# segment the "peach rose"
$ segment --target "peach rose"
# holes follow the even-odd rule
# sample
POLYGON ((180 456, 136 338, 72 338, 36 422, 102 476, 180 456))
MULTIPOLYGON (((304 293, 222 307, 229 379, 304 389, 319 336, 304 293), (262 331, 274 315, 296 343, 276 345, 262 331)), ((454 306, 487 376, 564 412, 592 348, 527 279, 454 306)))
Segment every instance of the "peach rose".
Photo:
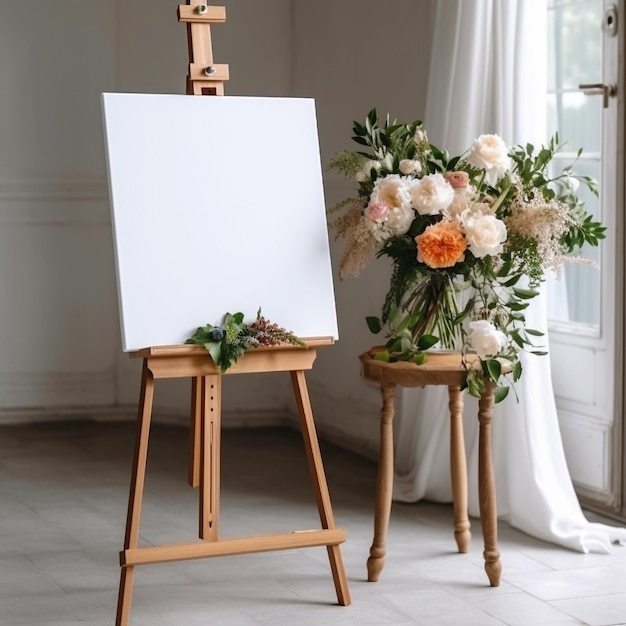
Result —
POLYGON ((455 171, 451 172, 445 172, 444 175, 445 180, 455 189, 461 189, 466 188, 469 184, 469 173, 462 171, 455 171))
POLYGON ((417 248, 417 261, 421 262, 434 269, 450 267, 464 260, 467 242, 464 236, 458 229, 454 223, 443 220, 426 228, 422 234, 415 237, 417 248))

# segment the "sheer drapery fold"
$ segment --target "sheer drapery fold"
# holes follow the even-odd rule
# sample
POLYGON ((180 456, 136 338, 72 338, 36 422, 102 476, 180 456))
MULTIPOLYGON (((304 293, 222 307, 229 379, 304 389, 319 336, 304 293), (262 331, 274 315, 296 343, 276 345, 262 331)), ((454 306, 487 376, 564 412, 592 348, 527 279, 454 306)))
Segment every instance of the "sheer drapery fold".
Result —
MULTIPOLYGON (((547 40, 546 31, 547 9, 545 0, 449 0, 437 3, 425 122, 430 142, 455 154, 464 153, 479 134, 497 133, 510 145, 529 142, 538 145, 545 141, 547 40)), ((571 481, 564 454, 552 388, 549 356, 521 355, 525 374, 516 385, 519 403, 513 393, 494 410, 493 450, 499 514, 514 527, 540 539, 579 551, 609 552, 613 542, 626 542, 626 529, 589 522, 583 514, 571 481)), ((432 387, 425 389, 400 389, 395 429, 396 443, 396 462, 394 480, 394 499, 407 502, 425 499, 442 502, 451 501, 449 470, 449 421, 443 418, 448 412, 447 388, 432 387)), ((477 402, 466 395, 464 423, 469 468, 470 514, 478 517, 477 459, 478 449, 477 402)), ((543 293, 531 302, 525 318, 529 327, 547 332, 546 297, 543 293)))

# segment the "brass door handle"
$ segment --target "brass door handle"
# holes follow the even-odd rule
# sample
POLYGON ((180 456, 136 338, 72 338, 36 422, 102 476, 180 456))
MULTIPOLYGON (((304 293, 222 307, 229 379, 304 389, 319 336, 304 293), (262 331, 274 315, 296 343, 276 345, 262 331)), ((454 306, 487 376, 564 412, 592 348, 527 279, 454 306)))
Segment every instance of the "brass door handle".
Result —
POLYGON ((617 86, 611 83, 607 84, 601 83, 593 83, 589 84, 579 84, 579 89, 581 89, 585 95, 603 95, 603 107, 608 109, 610 97, 615 97, 617 93, 617 86))

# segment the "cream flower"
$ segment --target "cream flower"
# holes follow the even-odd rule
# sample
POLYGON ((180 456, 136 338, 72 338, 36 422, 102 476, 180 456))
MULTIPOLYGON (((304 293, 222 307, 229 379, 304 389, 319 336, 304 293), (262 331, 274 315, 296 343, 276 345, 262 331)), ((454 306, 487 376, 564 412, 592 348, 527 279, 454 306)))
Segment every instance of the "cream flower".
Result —
POLYGON ((485 359, 490 357, 494 357, 506 346, 507 342, 505 334, 499 330, 490 322, 486 320, 470 321, 469 343, 481 359, 485 359))
POLYGON ((463 226, 468 242, 469 249, 475 257, 480 258, 490 255, 492 256, 501 254, 503 251, 503 243, 507 237, 507 230, 505 224, 494 215, 478 213, 468 219, 463 219, 463 226))
POLYGON ((407 159, 402 159, 399 164, 399 170, 402 174, 406 175, 415 174, 420 174, 422 170, 422 166, 420 161, 407 159))
POLYGON ((370 205, 378 203, 385 205, 391 209, 396 208, 411 209, 411 196, 408 184, 406 179, 396 174, 392 174, 382 178, 378 178, 374 184, 374 188, 370 196, 370 205))
POLYGON ((410 228, 415 217, 415 213, 411 207, 395 207, 391 209, 384 225, 389 229, 391 236, 397 236, 405 234, 410 228))
POLYGON ((367 229, 375 241, 379 243, 384 243, 393 237, 399 236, 405 234, 410 228, 416 213, 410 208, 395 207, 391 208, 381 204, 368 205, 364 213, 362 220, 363 227, 367 229), (384 215, 383 219, 372 219, 375 214, 384 215), (367 215, 371 208, 371 215, 367 215))
POLYGON ((413 139, 414 143, 418 145, 427 140, 426 134, 422 128, 421 126, 416 129, 413 139))
POLYGON ((364 163, 361 169, 356 174, 354 179, 358 182, 365 182, 371 179, 371 169, 379 170, 381 167, 381 162, 374 160, 369 160, 364 163))
POLYGON ((441 212, 448 220, 452 221, 456 219, 460 220, 462 215, 472 207, 472 201, 476 193, 475 188, 471 186, 464 188, 458 188, 454 190, 454 196, 452 202, 441 212))
POLYGON ((450 205, 454 197, 454 190, 451 186, 440 173, 426 175, 421 179, 415 180, 411 183, 410 192, 410 196, 414 207, 420 215, 435 215, 439 214, 450 205))
POLYGON ((478 137, 473 143, 466 158, 467 162, 481 169, 485 170, 487 182, 493 185, 506 174, 510 167, 510 162, 506 145, 502 139, 498 135, 492 134, 486 134, 478 137))

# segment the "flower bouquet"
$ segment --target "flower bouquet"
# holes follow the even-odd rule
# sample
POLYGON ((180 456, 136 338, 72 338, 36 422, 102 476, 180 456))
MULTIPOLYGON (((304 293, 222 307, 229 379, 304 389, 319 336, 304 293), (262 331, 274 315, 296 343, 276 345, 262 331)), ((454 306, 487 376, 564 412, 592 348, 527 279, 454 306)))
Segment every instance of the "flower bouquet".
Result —
POLYGON ((591 177, 575 175, 572 164, 556 175, 550 172, 551 160, 563 146, 556 135, 537 151, 532 144, 508 148, 498 135, 481 135, 463 155, 453 157, 430 143, 420 120, 405 124, 380 120, 375 109, 368 112, 364 124, 354 122, 353 139, 362 149, 337 153, 329 166, 357 182, 359 196, 346 199, 330 209, 332 229, 345 243, 338 271, 341 279, 359 274, 373 258, 389 257, 394 267, 380 317, 365 318, 372 333, 386 332, 386 348, 375 356, 384 360, 413 360, 419 365, 426 361, 426 351, 434 346, 460 351, 467 371, 466 386, 471 394, 478 397, 489 383, 495 385, 495 401, 500 402, 523 373, 518 351, 546 354, 533 345, 533 338, 543 334, 525 326, 524 312, 550 268, 559 276, 565 261, 591 262, 571 254, 586 244, 597 246, 606 229, 586 211, 576 192, 581 181, 597 196, 599 186, 591 177))
POLYGON ((224 372, 237 362, 240 357, 248 350, 260 347, 276 346, 282 344, 289 344, 301 347, 306 347, 305 343, 292 332, 272 322, 263 316, 259 307, 255 321, 250 323, 244 322, 244 314, 240 312, 225 314, 220 325, 207 324, 197 329, 184 343, 203 345, 210 355, 215 364, 224 372))

